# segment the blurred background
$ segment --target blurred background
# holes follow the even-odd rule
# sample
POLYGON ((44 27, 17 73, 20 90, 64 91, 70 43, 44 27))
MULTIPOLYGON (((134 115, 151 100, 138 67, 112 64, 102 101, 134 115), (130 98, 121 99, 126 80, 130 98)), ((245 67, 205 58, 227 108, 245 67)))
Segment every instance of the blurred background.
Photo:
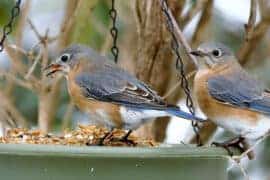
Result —
MULTIPOLYGON (((74 129, 78 123, 87 125, 92 121, 76 109, 70 101, 63 78, 49 79, 42 74, 42 70, 49 62, 55 58, 61 49, 73 43, 80 43, 88 45, 100 53, 113 59, 110 51, 112 44, 110 30, 112 22, 108 13, 111 7, 111 0, 91 0, 87 1, 79 0, 22 0, 21 13, 17 19, 12 33, 5 42, 5 50, 0 55, 0 115, 1 135, 10 127, 19 127, 38 128, 45 132, 61 133, 66 129, 74 129)), ((252 32, 246 34, 245 25, 249 21, 251 0, 168 0, 171 9, 192 48, 196 48, 203 41, 216 41, 225 43, 235 51, 241 64, 251 73, 270 87, 270 27, 270 0, 259 0, 252 32)), ((179 73, 175 67, 175 57, 171 48, 171 37, 166 28, 166 22, 160 9, 159 0, 116 0, 117 18, 117 26, 119 34, 117 43, 120 51, 118 64, 135 75, 140 79, 146 82, 170 103, 178 104, 185 109, 185 96, 179 85, 174 91, 170 91, 179 81, 179 73)), ((162 118, 142 127, 135 133, 139 136, 152 138, 160 142, 171 143, 194 143, 194 135, 190 122, 175 118, 162 118)), ((256 149, 257 158, 253 161, 244 161, 244 166, 251 178, 261 180, 270 179, 269 169, 270 165, 270 140, 267 140, 256 149)), ((200 133, 205 144, 213 140, 218 141, 229 139, 233 135, 216 128, 215 124, 208 123, 202 127, 200 133)), ((10 17, 10 13, 15 1, 0 0, 0 27, 7 23, 10 17)), ((191 89, 195 67, 180 47, 181 54, 185 65, 185 71, 188 75, 191 89)), ((230 169, 230 179, 243 179, 238 167, 233 165, 230 169)), ((199 116, 204 116, 198 109, 199 116)))

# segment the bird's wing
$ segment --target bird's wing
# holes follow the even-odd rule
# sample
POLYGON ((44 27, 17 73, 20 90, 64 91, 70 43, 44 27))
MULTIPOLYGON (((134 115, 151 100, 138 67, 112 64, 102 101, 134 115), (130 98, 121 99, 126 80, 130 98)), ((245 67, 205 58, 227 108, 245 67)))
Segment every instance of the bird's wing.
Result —
POLYGON ((207 82, 208 90, 210 95, 215 99, 221 102, 242 108, 244 108, 260 112, 267 114, 270 114, 270 97, 257 80, 253 78, 243 71, 238 71, 240 72, 233 73, 225 76, 221 75, 209 78, 207 82))
POLYGON ((107 66, 97 70, 93 73, 85 72, 81 74, 76 76, 76 82, 81 88, 82 92, 85 97, 95 99, 101 101, 110 102, 131 107, 136 107, 141 108, 139 107, 158 109, 164 109, 168 106, 157 93, 152 90, 145 84, 121 69, 116 67, 107 66))

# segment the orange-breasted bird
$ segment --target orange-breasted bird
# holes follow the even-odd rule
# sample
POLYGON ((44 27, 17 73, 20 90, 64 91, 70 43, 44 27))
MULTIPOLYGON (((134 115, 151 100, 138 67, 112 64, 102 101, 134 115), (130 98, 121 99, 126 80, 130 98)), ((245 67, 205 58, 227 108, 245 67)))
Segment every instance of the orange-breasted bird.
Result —
POLYGON ((122 128, 130 130, 138 127, 152 118, 166 116, 176 116, 187 119, 201 121, 202 119, 195 117, 191 114, 180 110, 178 106, 168 104, 153 90, 147 85, 116 65, 115 63, 100 55, 89 47, 82 45, 71 45, 71 46, 62 51, 59 57, 46 68, 47 75, 50 76, 59 72, 63 73, 67 81, 68 90, 71 98, 77 107, 84 112, 100 117, 99 119, 100 123, 110 128, 122 128))
POLYGON ((266 90, 262 83, 257 80, 247 73, 240 65, 237 59, 229 48, 220 43, 203 43, 195 50, 190 53, 198 57, 199 68, 195 76, 194 87, 194 92, 200 108, 207 117, 219 126, 237 135, 233 140, 217 144, 226 146, 235 145, 243 150, 248 147, 248 140, 257 140, 269 132, 270 126, 270 92, 266 90))

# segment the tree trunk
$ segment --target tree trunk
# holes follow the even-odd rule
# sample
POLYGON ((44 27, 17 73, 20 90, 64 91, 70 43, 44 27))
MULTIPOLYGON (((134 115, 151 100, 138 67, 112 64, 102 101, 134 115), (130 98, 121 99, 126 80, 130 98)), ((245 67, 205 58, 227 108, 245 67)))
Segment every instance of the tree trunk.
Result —
MULTIPOLYGON (((55 120, 56 113, 58 108, 59 100, 58 100, 60 92, 61 82, 59 78, 56 78, 49 88, 45 85, 42 88, 40 93, 39 94, 39 104, 38 123, 39 127, 42 131, 46 133, 50 130, 53 123, 53 120, 55 120)), ((59 38, 58 43, 59 50, 60 50, 69 44, 71 38, 70 34, 72 30, 74 22, 74 18, 76 10, 80 1, 76 0, 69 0, 67 3, 66 8, 65 17, 62 24, 59 38)), ((43 55, 43 64, 44 68, 47 65, 48 61, 48 54, 46 44, 45 45, 43 55)), ((47 81, 45 76, 43 74, 41 81, 43 82, 42 84, 46 84, 47 81)))
MULTIPOLYGON (((138 52, 136 62, 136 74, 139 79, 151 85, 152 88, 157 91, 159 95, 163 95, 167 92, 170 82, 171 77, 176 75, 174 72, 174 66, 173 56, 171 48, 171 37, 167 30, 166 25, 165 19, 163 13, 161 9, 159 0, 137 0, 135 3, 135 13, 137 17, 138 33, 139 37, 138 48, 138 52)), ((144 137, 152 138, 158 141, 163 141, 165 137, 166 130, 169 119, 167 118, 160 118, 157 120, 144 126, 137 131, 138 134, 144 137)), ((175 0, 170 0, 169 3, 170 6, 174 15, 179 15, 182 8, 182 4, 175 0)))

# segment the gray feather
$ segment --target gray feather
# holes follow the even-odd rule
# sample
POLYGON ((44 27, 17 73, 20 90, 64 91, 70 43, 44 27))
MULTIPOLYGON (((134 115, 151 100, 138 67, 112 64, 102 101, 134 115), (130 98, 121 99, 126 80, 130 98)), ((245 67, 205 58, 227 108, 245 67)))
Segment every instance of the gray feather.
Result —
POLYGON ((208 80, 208 89, 211 96, 217 100, 235 106, 261 112, 266 114, 270 114, 270 98, 267 96, 265 96, 265 92, 263 87, 261 83, 252 77, 248 75, 245 71, 241 70, 239 71, 235 71, 235 73, 225 76, 220 75, 213 77, 208 80))
POLYGON ((105 61, 102 65, 93 72, 86 71, 76 77, 76 83, 80 86, 83 93, 85 97, 107 102, 111 102, 113 103, 131 107, 135 107, 140 108, 140 107, 154 109, 164 109, 169 106, 164 102, 160 96, 159 96, 145 84, 134 77, 125 71, 119 68, 115 65, 109 62, 105 61))

